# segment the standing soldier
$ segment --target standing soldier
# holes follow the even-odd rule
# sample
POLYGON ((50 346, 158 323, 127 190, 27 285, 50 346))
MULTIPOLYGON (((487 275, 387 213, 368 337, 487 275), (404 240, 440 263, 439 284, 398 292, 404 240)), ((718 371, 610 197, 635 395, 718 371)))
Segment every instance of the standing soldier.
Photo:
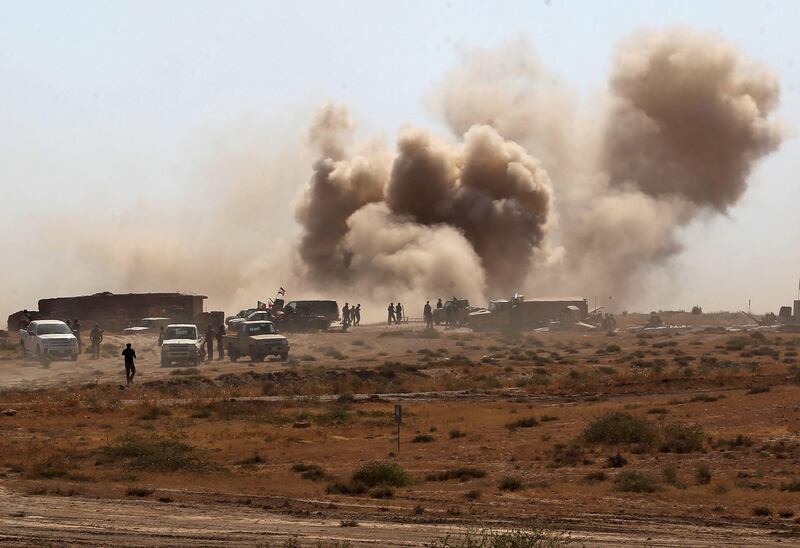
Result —
POLYGON ((76 337, 78 346, 78 353, 81 354, 82 352, 81 328, 80 322, 78 318, 73 319, 72 327, 73 335, 76 337))
POLYGON ((135 365, 135 361, 136 355, 135 350, 131 348, 131 343, 127 343, 126 348, 121 352, 124 357, 124 361, 126 374, 126 380, 128 385, 131 385, 133 383, 133 379, 136 373, 135 365))
POLYGON ((433 317, 432 308, 428 300, 424 307, 424 312, 423 314, 427 329, 433 329, 433 317))
POLYGON ((94 327, 90 333, 90 338, 92 349, 93 359, 99 359, 100 355, 100 345, 103 339, 103 330, 99 328, 99 324, 95 324, 94 327))
POLYGON ((205 339, 207 355, 207 361, 213 360, 213 353, 214 335, 211 324, 209 324, 207 330, 205 334, 205 339))
POLYGON ((163 324, 160 328, 158 340, 158 344, 159 348, 162 344, 164 339, 164 328, 163 324))
POLYGON ((348 303, 346 302, 342 309, 342 320, 343 330, 346 331, 349 326, 351 322, 351 311, 348 303))
POLYGON ((388 310, 388 324, 396 323, 395 322, 395 310, 394 303, 390 303, 387 310, 388 310))
POLYGON ((396 318, 396 323, 399 324, 402 320, 403 313, 403 309, 400 302, 398 302, 396 306, 395 314, 396 318))
POLYGON ((354 322, 353 322, 355 326, 359 326, 360 325, 361 313, 361 306, 359 302, 353 310, 353 318, 354 322))
POLYGON ((225 328, 224 323, 220 324, 220 325, 216 335, 218 351, 219 360, 223 360, 224 356, 223 337, 225 334, 225 328))

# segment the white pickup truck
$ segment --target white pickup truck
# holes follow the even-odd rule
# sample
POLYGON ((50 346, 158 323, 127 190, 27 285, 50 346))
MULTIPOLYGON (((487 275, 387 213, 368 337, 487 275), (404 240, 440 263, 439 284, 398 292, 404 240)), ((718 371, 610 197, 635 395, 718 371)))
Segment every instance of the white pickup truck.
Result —
POLYGON ((75 362, 78 358, 78 343, 69 326, 58 320, 37 320, 31 322, 26 329, 20 329, 19 333, 20 341, 20 348, 23 356, 32 356, 39 360, 43 365, 47 365, 54 359, 70 359, 75 362))
POLYGON ((166 327, 163 334, 163 340, 160 348, 161 356, 161 367, 167 367, 174 363, 191 364, 196 367, 204 358, 204 338, 199 335, 196 325, 192 324, 171 324, 166 327))

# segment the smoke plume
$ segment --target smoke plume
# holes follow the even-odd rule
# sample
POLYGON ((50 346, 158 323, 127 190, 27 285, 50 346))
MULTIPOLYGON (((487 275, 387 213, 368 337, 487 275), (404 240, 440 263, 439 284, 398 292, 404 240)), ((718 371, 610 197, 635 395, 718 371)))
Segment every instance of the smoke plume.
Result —
MULTIPOLYGON (((382 280, 396 279, 402 287, 415 277, 424 289, 432 291, 441 286, 434 278, 443 277, 445 286, 472 293, 484 281, 510 292, 525 279, 534 252, 543 240, 552 221, 552 192, 550 180, 538 161, 517 144, 505 140, 489 126, 474 126, 466 132, 461 143, 450 143, 435 137, 425 130, 407 128, 400 133, 390 173, 384 172, 382 162, 356 155, 335 160, 325 154, 317 160, 312 178, 298 206, 298 218, 305 229, 300 242, 300 253, 314 279, 336 278, 360 285, 371 268, 379 268, 382 280), (448 272, 461 266, 464 261, 449 261, 449 268, 434 257, 451 257, 454 249, 472 251, 466 258, 467 264, 477 255, 480 263, 467 266, 476 271, 464 287, 453 282, 465 275, 448 272), (377 265, 393 264, 401 241, 405 267, 395 274, 377 265), (357 216, 366 206, 379 201, 382 207, 357 216), (439 267, 434 271, 425 270, 433 261, 439 267), (353 235, 356 229, 364 231, 365 238, 353 235), (420 274, 410 279, 410 271, 420 274), (363 224, 370 222, 371 230, 363 224)), ((337 108, 329 105, 322 109, 318 120, 330 120, 329 112, 337 108)), ((341 152, 345 146, 334 145, 329 149, 341 152)))

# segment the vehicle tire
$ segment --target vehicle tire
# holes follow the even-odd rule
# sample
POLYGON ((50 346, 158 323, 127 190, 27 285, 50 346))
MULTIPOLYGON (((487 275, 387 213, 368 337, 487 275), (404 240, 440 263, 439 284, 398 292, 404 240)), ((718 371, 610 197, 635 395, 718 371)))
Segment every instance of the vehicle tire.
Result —
POLYGON ((20 342, 20 357, 24 359, 26 356, 26 354, 24 344, 23 342, 20 342))
POLYGON ((280 355, 281 362, 282 361, 284 362, 288 360, 288 352, 285 352, 280 355))
POLYGON ((195 357, 191 362, 193 367, 198 367, 200 363, 200 359, 197 357, 195 357))
POLYGON ((76 362, 78 361, 78 354, 72 354, 71 357, 71 361, 76 362))
POLYGON ((230 362, 231 362, 235 363, 238 359, 239 358, 239 354, 238 350, 234 347, 229 345, 228 350, 228 355, 230 362))
POLYGON ((161 367, 164 368, 168 367, 170 365, 170 361, 167 359, 163 357, 161 359, 161 367))

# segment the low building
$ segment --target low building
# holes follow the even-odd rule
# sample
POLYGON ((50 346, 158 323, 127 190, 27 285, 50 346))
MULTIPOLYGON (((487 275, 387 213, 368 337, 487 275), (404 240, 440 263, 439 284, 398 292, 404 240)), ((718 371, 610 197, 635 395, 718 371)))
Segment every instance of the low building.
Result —
MULTIPOLYGON (((177 293, 137 293, 117 294, 102 292, 93 295, 42 299, 38 301, 39 309, 36 316, 43 318, 64 320, 78 318, 86 331, 91 330, 91 324, 98 323, 108 330, 120 330, 130 325, 136 325, 139 320, 146 317, 165 317, 177 322, 193 322, 203 311, 203 302, 208 297, 201 295, 193 295, 177 293)), ((17 329, 18 313, 9 317, 9 329, 17 329)))

